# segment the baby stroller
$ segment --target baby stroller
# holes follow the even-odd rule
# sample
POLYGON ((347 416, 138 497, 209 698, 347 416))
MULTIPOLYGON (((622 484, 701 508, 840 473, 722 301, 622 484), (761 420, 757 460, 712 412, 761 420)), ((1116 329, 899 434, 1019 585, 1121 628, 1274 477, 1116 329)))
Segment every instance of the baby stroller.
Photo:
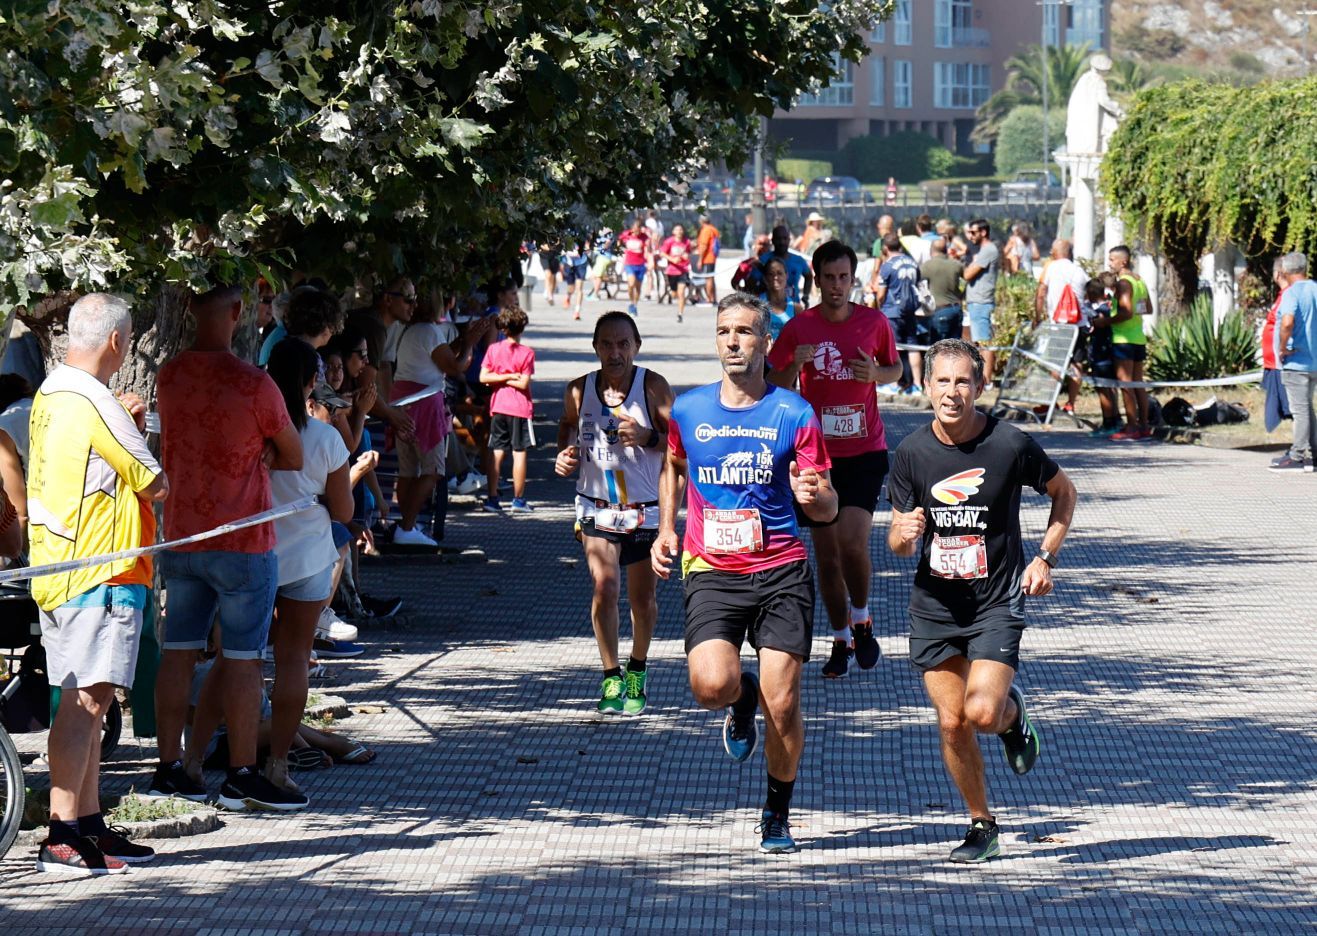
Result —
MULTIPOLYGON (((9 734, 49 730, 54 705, 45 672, 45 654, 40 642, 39 613, 26 582, 0 583, 0 744, 0 858, 5 855, 18 833, 25 808, 25 787, 21 758, 9 734)), ((101 752, 103 762, 111 756, 119 743, 122 727, 122 711, 117 696, 106 710, 101 752)))

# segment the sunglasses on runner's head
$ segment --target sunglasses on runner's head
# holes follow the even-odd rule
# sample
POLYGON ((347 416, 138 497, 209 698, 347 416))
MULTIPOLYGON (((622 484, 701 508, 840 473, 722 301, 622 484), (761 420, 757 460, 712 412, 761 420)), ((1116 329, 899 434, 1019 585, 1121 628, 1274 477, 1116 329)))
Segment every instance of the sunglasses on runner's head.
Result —
POLYGON ((396 291, 387 291, 385 295, 396 297, 401 299, 409 305, 415 305, 417 301, 416 295, 408 295, 404 293, 396 291))

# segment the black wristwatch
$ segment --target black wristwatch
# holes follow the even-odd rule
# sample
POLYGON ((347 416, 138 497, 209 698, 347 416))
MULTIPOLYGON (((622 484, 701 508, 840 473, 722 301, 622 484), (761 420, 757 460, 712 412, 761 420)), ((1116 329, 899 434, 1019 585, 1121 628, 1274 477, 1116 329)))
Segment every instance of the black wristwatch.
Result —
POLYGON ((1057 555, 1045 549, 1040 547, 1037 552, 1036 557, 1043 560, 1050 568, 1055 568, 1058 561, 1057 555))
POLYGON ((661 439, 661 435, 657 428, 652 427, 650 437, 646 442, 643 447, 649 449, 657 447, 661 439))

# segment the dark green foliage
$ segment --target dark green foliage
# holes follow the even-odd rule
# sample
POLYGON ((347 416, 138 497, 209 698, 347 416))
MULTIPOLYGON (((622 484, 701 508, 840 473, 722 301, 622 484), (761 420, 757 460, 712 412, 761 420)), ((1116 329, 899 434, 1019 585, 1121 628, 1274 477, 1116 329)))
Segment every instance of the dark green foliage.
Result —
POLYGON ((957 157, 932 137, 918 132, 906 131, 884 137, 876 136, 859 137, 848 142, 842 153, 850 174, 865 182, 884 182, 890 177, 907 184, 950 175, 957 169, 957 157))
POLYGON ((1249 372, 1257 367, 1259 345, 1257 337, 1242 313, 1235 309, 1217 326, 1214 322, 1212 301, 1209 295, 1199 295, 1185 312, 1163 316, 1158 322, 1154 335, 1150 335, 1146 368, 1150 379, 1175 381, 1186 380, 1200 380, 1249 372))

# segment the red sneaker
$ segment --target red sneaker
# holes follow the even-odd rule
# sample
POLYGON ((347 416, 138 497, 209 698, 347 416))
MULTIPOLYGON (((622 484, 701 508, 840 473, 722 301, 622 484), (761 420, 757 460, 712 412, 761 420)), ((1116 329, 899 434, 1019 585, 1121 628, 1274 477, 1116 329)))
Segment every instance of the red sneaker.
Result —
POLYGON ((1139 441, 1144 437, 1143 432, 1135 428, 1128 427, 1111 435, 1110 440, 1114 442, 1126 442, 1139 441))
POLYGON ((126 873, 129 867, 124 861, 103 853, 92 838, 80 837, 76 842, 52 844, 48 840, 41 845, 35 867, 37 871, 74 875, 101 875, 126 873))

